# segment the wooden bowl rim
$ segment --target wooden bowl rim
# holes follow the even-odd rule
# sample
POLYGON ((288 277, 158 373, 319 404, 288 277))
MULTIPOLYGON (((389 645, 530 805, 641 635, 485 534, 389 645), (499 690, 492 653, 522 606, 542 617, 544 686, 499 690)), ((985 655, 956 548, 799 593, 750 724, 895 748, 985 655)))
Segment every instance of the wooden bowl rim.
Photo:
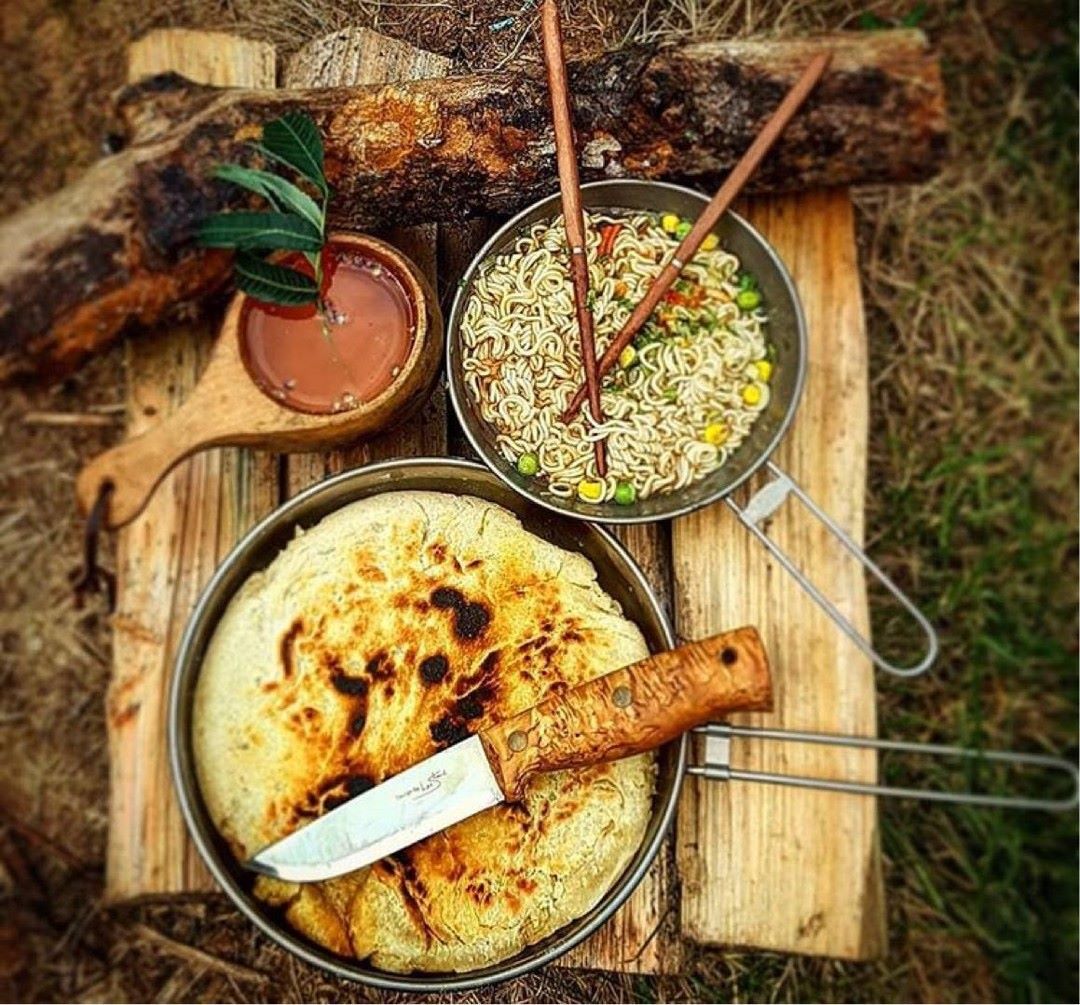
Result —
POLYGON ((255 392, 282 413, 303 418, 319 424, 359 418, 390 405, 398 396, 411 394, 410 379, 419 366, 432 332, 432 298, 418 265, 402 252, 387 241, 359 231, 333 231, 327 236, 326 245, 346 246, 368 252, 390 266, 405 289, 414 307, 415 328, 409 353, 399 372, 379 394, 345 411, 320 413, 287 406, 262 389, 249 368, 240 341, 242 319, 245 305, 254 299, 240 291, 235 293, 226 310, 220 333, 232 340, 236 357, 255 392))

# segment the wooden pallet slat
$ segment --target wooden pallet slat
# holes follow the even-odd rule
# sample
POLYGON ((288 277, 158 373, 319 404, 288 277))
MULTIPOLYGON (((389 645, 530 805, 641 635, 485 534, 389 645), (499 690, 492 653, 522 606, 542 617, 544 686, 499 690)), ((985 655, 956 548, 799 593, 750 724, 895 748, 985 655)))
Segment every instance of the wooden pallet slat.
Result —
MULTIPOLYGON (((351 28, 317 39, 305 46, 287 63, 283 81, 286 87, 321 87, 387 83, 447 75, 451 66, 451 60, 365 28, 351 28)), ((400 425, 376 436, 332 452, 290 455, 286 460, 286 492, 290 496, 325 476, 374 461, 398 457, 444 455, 447 448, 447 412, 445 387, 440 384, 419 411, 400 425)), ((405 228, 398 228, 380 235, 398 248, 420 268, 434 289, 436 285, 438 227, 434 223, 405 228)))
MULTIPOLYGON (((107 724, 110 754, 110 802, 105 891, 108 901, 211 887, 210 880, 189 841, 173 795, 166 754, 166 693, 175 647, 200 590, 239 534, 278 503, 276 459, 270 455, 232 449, 207 451, 182 463, 160 486, 142 514, 118 533, 118 606, 114 621, 114 674, 109 688, 107 724)), ((207 84, 274 87, 276 58, 273 46, 221 33, 158 29, 129 46, 129 80, 170 69, 207 84)), ((180 405, 201 372, 217 329, 214 322, 178 326, 151 339, 133 340, 127 347, 127 433, 132 436, 144 431, 180 405)))
MULTIPOLYGON (((878 955, 884 947, 884 917, 876 799, 748 783, 720 783, 690 779, 683 797, 678 825, 683 933, 698 941, 861 959, 878 955)), ((757 201, 747 207, 748 216, 776 249, 793 274, 806 314, 809 333, 808 377, 797 417, 774 457, 806 491, 859 540, 862 535, 867 433, 867 356, 851 202, 846 192, 837 190, 757 201)), ((691 639, 751 621, 760 627, 774 666, 776 712, 735 717, 733 721, 829 732, 876 733, 874 674, 869 663, 721 504, 675 521, 672 528, 677 621, 680 634, 691 639)), ((789 500, 769 522, 768 530, 863 632, 869 628, 865 580, 862 571, 796 501, 789 500)), ((813 746, 734 742, 732 764, 758 770, 873 781, 877 765, 873 752, 813 746)))

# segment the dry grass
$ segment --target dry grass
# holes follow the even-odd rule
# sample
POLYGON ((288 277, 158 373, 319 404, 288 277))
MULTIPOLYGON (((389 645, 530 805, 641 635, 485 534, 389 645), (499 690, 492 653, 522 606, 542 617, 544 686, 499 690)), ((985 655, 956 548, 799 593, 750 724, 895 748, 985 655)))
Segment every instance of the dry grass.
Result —
MULTIPOLYGON (((882 683, 885 730, 917 738, 951 737, 1033 748, 1076 750, 1076 27, 1074 10, 1052 2, 855 3, 844 0, 653 0, 641 5, 591 1, 571 6, 570 52, 640 38, 656 41, 917 20, 943 53, 955 137, 944 174, 926 187, 859 192, 860 241, 872 345, 872 442, 868 522, 874 553, 916 593, 945 631, 940 672, 913 684, 882 683)), ((0 590, 0 752, 9 768, 0 787, 0 899, 12 920, 0 923, 0 994, 52 1000, 300 1000, 377 999, 363 988, 345 988, 268 944, 219 899, 105 911, 98 904, 107 793, 102 696, 107 676, 107 633, 94 612, 76 613, 67 598, 66 573, 78 558, 78 529, 68 500, 79 461, 102 446, 108 431, 23 427, 28 409, 78 411, 119 398, 121 369, 115 352, 60 389, 5 393, 0 408, 7 453, 0 474, 0 551, 6 574, 0 590), (187 946, 273 977, 270 986, 229 967, 207 966, 187 946)), ((967 1000, 1076 998, 1076 821, 993 813, 921 809, 899 804, 883 807, 892 943, 883 962, 857 965, 763 954, 698 950, 682 977, 656 980, 551 969, 488 994, 458 996, 461 1001, 967 1000)), ((0 10, 2 212, 59 185, 97 155, 106 91, 121 81, 123 43, 150 26, 172 24, 231 29, 272 40, 287 53, 307 38, 359 21, 454 57, 460 69, 499 66, 534 50, 535 5, 528 1, 426 4, 312 0, 21 0, 0 10)), ((896 649, 908 642, 903 623, 877 604, 874 631, 896 649)))

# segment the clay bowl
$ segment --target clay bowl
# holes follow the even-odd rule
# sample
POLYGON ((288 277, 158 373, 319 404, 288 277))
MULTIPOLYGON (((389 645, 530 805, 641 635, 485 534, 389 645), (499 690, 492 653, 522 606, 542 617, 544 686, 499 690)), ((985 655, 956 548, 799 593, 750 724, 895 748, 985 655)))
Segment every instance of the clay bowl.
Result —
POLYGON ((440 367, 443 350, 443 322, 434 291, 417 266, 388 243, 366 235, 334 233, 328 241, 334 248, 355 251, 374 259, 396 275, 412 304, 416 323, 412 346, 396 377, 377 396, 343 412, 314 414, 287 407, 262 390, 251 376, 242 356, 240 329, 247 297, 238 293, 230 303, 208 363, 197 384, 180 408, 144 434, 130 439, 93 459, 79 474, 76 489, 81 508, 88 513, 103 486, 112 484, 105 522, 111 529, 127 523, 141 511, 157 484, 182 459, 204 448, 227 445, 255 447, 280 451, 310 451, 366 437, 390 427, 410 415, 427 398, 440 367))

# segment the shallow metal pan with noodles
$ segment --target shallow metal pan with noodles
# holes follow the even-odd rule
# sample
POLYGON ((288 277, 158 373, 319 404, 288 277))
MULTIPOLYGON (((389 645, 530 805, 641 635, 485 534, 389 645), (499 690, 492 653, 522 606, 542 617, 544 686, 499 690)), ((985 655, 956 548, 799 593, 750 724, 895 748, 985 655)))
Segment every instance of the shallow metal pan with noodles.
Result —
MULTIPOLYGON (((751 225, 732 211, 725 214, 717 228, 721 242, 757 280, 768 315, 767 333, 776 355, 769 404, 755 423, 748 437, 720 468, 686 488, 621 506, 612 502, 598 505, 552 495, 536 480, 521 475, 496 446, 493 430, 480 416, 464 383, 461 323, 475 277, 489 259, 507 250, 524 228, 560 214, 559 195, 540 200, 505 224, 479 251, 462 278, 448 321, 447 352, 448 383, 453 407, 473 447, 500 479, 537 505, 577 518, 606 523, 642 523, 678 517, 723 499, 749 531, 766 547, 844 632, 879 668, 896 675, 911 676, 924 672, 935 661, 939 646, 935 630, 911 601, 836 523, 829 518, 770 457, 794 418, 804 384, 807 361, 807 334, 804 316, 793 281, 777 253, 751 225), (865 568, 883 584, 912 617, 927 638, 924 655, 907 667, 897 666, 876 651, 871 643, 762 530, 764 522, 791 494, 801 502, 865 568), (735 502, 732 492, 763 466, 773 478, 743 507, 735 502)), ((582 200, 586 209, 621 209, 675 214, 696 219, 709 199, 691 190, 667 183, 619 180, 582 185, 582 200)))
POLYGON ((697 732, 720 739, 719 752, 711 763, 688 767, 686 736, 658 751, 658 772, 650 819, 641 843, 624 871, 591 911, 505 962, 463 973, 389 973, 358 960, 339 956, 296 933, 274 909, 252 896, 253 874, 242 868, 213 825, 199 791, 192 740, 192 700, 206 649, 233 595, 252 574, 268 566, 300 528, 307 528, 349 503, 384 492, 420 490, 475 496, 503 506, 518 515, 525 528, 568 550, 579 552, 593 562, 601 587, 621 604, 625 614, 639 625, 652 652, 673 648, 676 640, 662 605, 638 567, 618 542, 602 528, 536 507, 478 464, 452 459, 410 459, 383 463, 340 474, 308 489, 265 518, 236 545, 208 584, 193 613, 180 644, 169 699, 168 717, 170 760, 182 814, 198 850, 216 881, 242 912, 269 937, 298 956, 337 975, 380 988, 412 992, 450 992, 508 980, 557 959, 602 926, 626 900, 651 866, 672 819, 684 776, 688 772, 719 780, 781 784, 863 794, 904 796, 970 804, 1058 810, 1076 806, 1076 768, 1067 762, 1035 755, 974 751, 874 739, 710 724, 697 732), (804 742, 982 759, 1056 770, 1067 775, 1073 791, 1061 797, 994 796, 963 792, 916 791, 841 780, 829 780, 747 771, 730 766, 728 738, 734 736, 766 741, 804 742))

